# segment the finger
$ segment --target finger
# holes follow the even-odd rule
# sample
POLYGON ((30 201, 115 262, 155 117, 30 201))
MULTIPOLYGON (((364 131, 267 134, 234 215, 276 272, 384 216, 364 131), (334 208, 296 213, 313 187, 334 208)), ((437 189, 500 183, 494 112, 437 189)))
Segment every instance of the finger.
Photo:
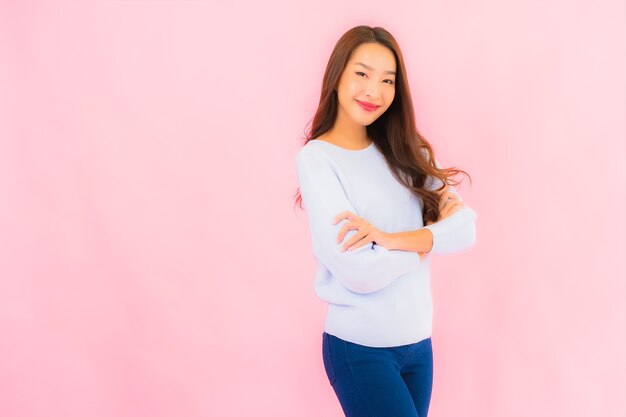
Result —
POLYGON ((352 220, 356 220, 356 215, 350 211, 345 211, 340 213, 334 218, 333 223, 333 224, 337 224, 340 220, 345 219, 352 220))
POLYGON ((458 204, 458 201, 454 200, 447 200, 444 204, 443 202, 443 206, 440 211, 441 214, 445 214, 449 212, 452 207, 456 204, 458 204))
POLYGON ((352 251, 360 247, 362 247, 371 243, 372 241, 372 240, 366 237, 365 237, 361 240, 347 249, 350 251, 352 251))
POLYGON ((342 242, 345 237, 346 234, 351 230, 359 229, 359 225, 355 222, 349 222, 344 224, 337 237, 337 243, 342 242))
POLYGON ((458 199, 458 195, 449 191, 447 192, 446 192, 444 197, 442 198, 449 199, 458 199))
POLYGON ((445 192, 442 196, 439 202, 439 206, 440 210, 441 211, 445 205, 446 204, 450 201, 459 201, 458 199, 458 195, 455 194, 450 192, 445 192))
POLYGON ((443 195, 442 195, 439 201, 439 209, 441 212, 444 208, 444 207, 448 200, 447 196, 445 194, 443 195))
POLYGON ((459 201, 450 200, 450 202, 446 204, 441 213, 441 216, 444 217, 448 216, 454 213, 463 207, 466 203, 459 201))
POLYGON ((363 229, 356 235, 351 238, 351 242, 346 243, 345 247, 350 251, 363 246, 373 241, 373 235, 369 229, 363 229))
POLYGON ((466 204, 462 201, 453 199, 449 199, 451 200, 447 200, 444 204, 444 208, 442 209, 449 209, 455 206, 459 205, 463 205, 466 204))
POLYGON ((333 220, 333 224, 337 224, 340 220, 347 218, 349 212, 347 211, 343 211, 335 216, 333 220))
POLYGON ((360 231, 353 236, 342 246, 341 251, 344 251, 349 248, 356 243, 363 239, 364 239, 368 232, 364 231, 360 231))

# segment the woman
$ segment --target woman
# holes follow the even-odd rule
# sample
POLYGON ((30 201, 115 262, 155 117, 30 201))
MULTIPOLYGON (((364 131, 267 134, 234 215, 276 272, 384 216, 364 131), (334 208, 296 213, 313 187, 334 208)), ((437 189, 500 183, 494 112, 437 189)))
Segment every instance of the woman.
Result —
POLYGON ((334 48, 324 75, 320 103, 313 120, 311 132, 295 160, 300 187, 295 200, 305 205, 314 253, 318 263, 315 284, 316 293, 328 306, 322 341, 322 354, 325 371, 346 416, 426 417, 431 397, 433 360, 431 343, 432 315, 429 269, 429 255, 461 252, 474 245, 476 213, 465 205, 453 186, 450 177, 464 171, 451 168, 441 169, 429 143, 418 133, 402 55, 396 41, 388 31, 379 27, 357 26, 343 35, 334 48))

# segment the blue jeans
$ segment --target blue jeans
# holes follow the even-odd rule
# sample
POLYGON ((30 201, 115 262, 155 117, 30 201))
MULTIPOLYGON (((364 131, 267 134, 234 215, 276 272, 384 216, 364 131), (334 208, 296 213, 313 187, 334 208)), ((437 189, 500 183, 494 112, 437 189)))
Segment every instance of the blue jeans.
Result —
POLYGON ((416 343, 393 347, 370 347, 347 341, 323 331, 322 343, 323 361, 328 379, 336 394, 346 417, 427 417, 432 390, 433 370, 433 362, 431 337, 416 343))

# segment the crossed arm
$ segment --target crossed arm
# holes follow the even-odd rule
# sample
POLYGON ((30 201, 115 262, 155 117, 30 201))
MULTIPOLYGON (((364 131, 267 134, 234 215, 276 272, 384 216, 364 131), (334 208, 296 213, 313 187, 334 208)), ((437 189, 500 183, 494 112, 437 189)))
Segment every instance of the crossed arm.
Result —
POLYGON ((297 157, 296 164, 302 199, 306 207, 314 254, 344 286, 354 292, 365 294, 380 290, 398 278, 418 268, 422 259, 417 252, 430 249, 430 253, 452 253, 466 246, 473 238, 473 221, 475 213, 467 206, 440 222, 434 223, 417 230, 398 233, 381 232, 372 239, 351 250, 346 250, 340 244, 346 236, 349 242, 359 231, 348 228, 343 224, 338 224, 339 213, 349 212, 356 219, 356 211, 346 196, 342 186, 335 173, 330 160, 317 148, 302 148, 297 157))
POLYGON ((337 243, 342 242, 348 230, 358 230, 353 236, 344 243, 341 250, 351 250, 372 242, 385 247, 390 250, 400 250, 418 252, 421 260, 424 253, 438 253, 442 254, 459 252, 467 249, 475 244, 475 225, 476 213, 464 204, 461 198, 453 187, 448 186, 447 192, 442 193, 442 201, 440 205, 446 210, 451 209, 450 214, 438 222, 430 223, 423 227, 415 230, 391 233, 385 232, 376 228, 364 219, 349 211, 342 212, 335 218, 334 222, 345 218, 350 221, 343 226, 337 237, 337 243))
POLYGON ((353 236, 344 243, 342 250, 351 250, 372 242, 385 247, 390 250, 400 250, 418 252, 421 260, 425 253, 453 253, 467 249, 475 244, 475 227, 474 222, 477 216, 475 212, 466 206, 454 187, 447 185, 440 193, 440 221, 427 223, 424 227, 414 230, 392 233, 385 232, 372 225, 365 219, 350 211, 345 211, 337 215, 334 220, 334 224, 343 219, 350 221, 344 224, 337 237, 337 242, 341 243, 349 230, 358 230, 353 236))

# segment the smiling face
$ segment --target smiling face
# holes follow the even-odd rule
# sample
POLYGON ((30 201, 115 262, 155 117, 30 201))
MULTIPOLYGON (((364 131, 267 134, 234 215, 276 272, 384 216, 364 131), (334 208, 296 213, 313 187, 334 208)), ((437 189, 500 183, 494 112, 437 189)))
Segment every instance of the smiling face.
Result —
POLYGON ((340 78, 337 89, 339 105, 339 113, 338 117, 351 119, 355 123, 364 126, 371 124, 389 108, 395 96, 395 79, 396 63, 394 55, 388 48, 378 43, 363 43, 354 50, 340 78))

